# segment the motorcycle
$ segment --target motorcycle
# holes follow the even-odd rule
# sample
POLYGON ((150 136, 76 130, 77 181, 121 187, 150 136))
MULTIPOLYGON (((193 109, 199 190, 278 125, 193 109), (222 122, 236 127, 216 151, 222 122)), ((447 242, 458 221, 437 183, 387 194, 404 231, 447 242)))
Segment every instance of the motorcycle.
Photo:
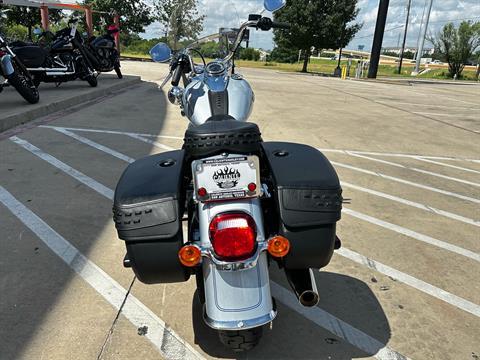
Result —
POLYGON ((100 72, 108 72, 115 71, 119 79, 123 78, 120 68, 120 58, 119 53, 115 46, 114 34, 118 33, 119 29, 114 25, 110 25, 107 29, 107 33, 99 37, 92 37, 88 40, 87 47, 87 53, 96 70, 100 72))
MULTIPOLYGON (((170 61, 170 73, 161 86, 171 81, 172 88, 168 92, 169 102, 180 106, 182 113, 191 122, 185 133, 182 149, 153 155, 136 161, 127 167, 117 185, 114 198, 113 217, 119 238, 125 241, 127 253, 123 261, 124 267, 132 268, 138 279, 145 284, 183 282, 195 274, 198 296, 203 308, 203 318, 206 324, 217 331, 221 342, 235 352, 251 350, 259 343, 264 327, 275 319, 278 311, 271 294, 269 267, 275 263, 282 269, 300 303, 307 307, 317 306, 319 296, 312 269, 320 269, 328 264, 335 250, 342 246, 336 235, 336 223, 340 220, 343 198, 338 176, 327 158, 315 148, 302 144, 263 141, 258 126, 247 121, 254 103, 253 90, 243 76, 235 72, 235 55, 248 28, 266 31, 273 29, 289 29, 288 24, 278 23, 267 17, 253 14, 239 29, 231 50, 225 58, 198 65, 191 58, 202 39, 173 55, 167 44, 157 44, 151 51, 152 60, 160 62, 170 61), (183 236, 183 221, 187 221, 186 240, 183 236)), ((286 5, 284 0, 265 0, 264 7, 273 12, 286 5)))
MULTIPOLYGON (((6 81, 0 84, 0 92, 2 92, 4 88, 10 85, 14 87, 21 96, 27 101, 32 104, 38 103, 39 99, 39 93, 37 88, 34 83, 31 75, 28 71, 25 66, 16 55, 9 46, 6 40, 0 35, 0 76, 4 77, 6 81)), ((0 15, 4 15, 2 11, 0 15)))
POLYGON ((27 67, 28 71, 31 72, 34 82, 37 86, 42 82, 52 82, 58 85, 64 82, 80 79, 88 82, 90 86, 97 87, 97 75, 92 64, 87 55, 83 40, 81 36, 77 31, 77 25, 78 19, 71 19, 68 24, 69 26, 59 31, 55 34, 51 43, 44 47, 36 45, 21 44, 13 49, 17 55, 27 67))

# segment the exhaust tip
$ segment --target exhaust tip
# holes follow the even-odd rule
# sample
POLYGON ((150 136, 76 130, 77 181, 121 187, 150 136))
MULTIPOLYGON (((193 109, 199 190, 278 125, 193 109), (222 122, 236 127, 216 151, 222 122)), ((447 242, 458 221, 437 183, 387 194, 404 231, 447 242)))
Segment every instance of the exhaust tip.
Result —
POLYGON ((300 304, 306 307, 312 307, 317 305, 319 301, 319 297, 318 293, 315 292, 310 290, 306 290, 308 291, 304 291, 299 297, 299 300, 300 304))

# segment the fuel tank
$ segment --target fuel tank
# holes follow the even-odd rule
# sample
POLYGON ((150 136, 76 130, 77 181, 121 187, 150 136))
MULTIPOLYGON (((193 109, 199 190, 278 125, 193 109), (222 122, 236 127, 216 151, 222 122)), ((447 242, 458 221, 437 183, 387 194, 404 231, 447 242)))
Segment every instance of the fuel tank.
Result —
POLYGON ((189 120, 195 125, 200 125, 204 123, 208 120, 222 119, 228 116, 238 121, 247 121, 252 111, 254 100, 254 94, 248 82, 239 74, 234 74, 229 77, 226 72, 221 63, 215 62, 207 65, 203 74, 194 77, 186 88, 183 95, 183 103, 184 111, 189 120))

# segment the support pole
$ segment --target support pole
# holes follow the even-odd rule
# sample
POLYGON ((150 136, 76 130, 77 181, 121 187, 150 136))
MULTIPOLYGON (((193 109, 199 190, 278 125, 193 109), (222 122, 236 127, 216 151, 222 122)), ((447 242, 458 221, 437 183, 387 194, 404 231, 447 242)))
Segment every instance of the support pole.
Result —
POLYGON ((423 49, 426 35, 428 27, 429 21, 430 16, 433 3, 433 0, 429 0, 429 3, 424 26, 422 29, 419 46, 418 45, 417 53, 416 64, 414 72, 412 72, 412 75, 417 75, 419 72, 421 59, 423 55, 423 49))
POLYGON ((368 73, 368 78, 376 78, 378 70, 378 66, 379 62, 383 39, 389 4, 389 0, 380 0, 379 5, 375 31, 370 59, 370 67, 368 73))
POLYGON ((50 30, 49 29, 49 14, 48 7, 45 5, 41 5, 40 8, 41 20, 41 24, 44 31, 50 30))
POLYGON ((416 62, 419 47, 421 35, 421 30, 423 26, 424 21, 425 13, 427 2, 429 0, 425 0, 423 8, 421 20, 419 32, 418 38, 416 46, 415 56, 414 57, 414 58, 416 62))
POLYGON ((117 14, 115 14, 114 17, 114 23, 117 28, 119 31, 114 34, 114 37, 117 50, 120 55, 120 52, 120 16, 117 14))
POLYGON ((85 7, 85 17, 87 29, 87 34, 88 32, 89 37, 93 35, 93 17, 92 10, 91 6, 87 5, 85 7))
POLYGON ((409 23, 409 18, 411 6, 411 1, 413 0, 408 0, 407 12, 404 33, 403 41, 401 50, 400 55, 398 71, 398 74, 401 74, 403 59, 406 43, 408 27, 409 23))

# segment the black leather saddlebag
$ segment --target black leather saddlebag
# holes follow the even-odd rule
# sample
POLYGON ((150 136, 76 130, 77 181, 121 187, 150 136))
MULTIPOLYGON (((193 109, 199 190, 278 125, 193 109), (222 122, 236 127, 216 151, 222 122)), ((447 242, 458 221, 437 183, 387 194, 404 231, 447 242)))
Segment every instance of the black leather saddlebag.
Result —
POLYGON ((42 67, 45 61, 47 54, 46 50, 38 46, 25 46, 23 47, 17 47, 13 49, 13 51, 27 68, 33 68, 42 67))
POLYGON ((179 150, 158 154, 140 159, 129 165, 123 174, 116 188, 113 207, 114 219, 119 238, 125 241, 127 250, 127 264, 132 267, 139 280, 147 284, 179 282, 189 280, 189 271, 181 265, 178 259, 178 252, 183 244, 182 221, 185 201, 184 197, 185 191, 183 174, 184 150, 179 150))
POLYGON ((322 268, 328 264, 333 253, 336 236, 336 222, 341 219, 342 197, 342 190, 335 170, 328 160, 321 152, 314 148, 306 145, 281 142, 266 142, 262 144, 273 183, 273 197, 278 217, 277 227, 278 233, 289 239, 291 243, 290 253, 285 257, 285 267, 289 269, 322 268))

